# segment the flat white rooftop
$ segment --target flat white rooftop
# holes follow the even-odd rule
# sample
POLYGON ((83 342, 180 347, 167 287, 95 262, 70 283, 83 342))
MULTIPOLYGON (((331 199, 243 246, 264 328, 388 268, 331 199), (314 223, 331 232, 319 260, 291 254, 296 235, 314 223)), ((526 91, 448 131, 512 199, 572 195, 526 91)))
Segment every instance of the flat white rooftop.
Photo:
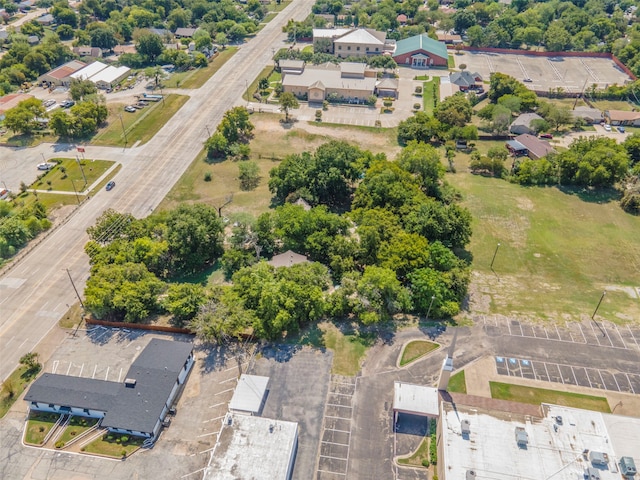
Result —
POLYGON ((439 397, 438 390, 433 387, 423 386, 396 381, 394 384, 394 400, 393 409, 397 412, 435 417, 439 417, 439 397))
POLYGON ((586 469, 590 467, 596 468, 602 480, 621 479, 618 463, 622 456, 634 456, 637 464, 640 447, 640 419, 603 414, 596 412, 552 405, 544 405, 545 419, 506 413, 482 411, 478 409, 457 405, 455 410, 450 403, 444 403, 441 419, 443 450, 442 480, 465 478, 467 471, 474 471, 476 480, 531 479, 551 478, 555 480, 574 480, 583 478, 586 469), (528 443, 525 448, 517 445, 515 437, 516 428, 523 428, 528 435, 528 443), (591 453, 605 454, 608 459, 606 466, 591 464, 591 453), (462 424, 465 420, 469 422, 469 435, 462 435, 462 424))
POLYGON ((293 470, 293 466, 297 444, 297 437, 298 427, 297 423, 269 419, 253 416, 229 414, 223 428, 218 443, 213 451, 209 464, 205 470, 203 480, 288 480, 293 470))
POLYGON ((260 412, 269 380, 269 377, 242 374, 235 389, 234 393, 229 405, 229 410, 235 412, 244 412, 254 414, 260 412))

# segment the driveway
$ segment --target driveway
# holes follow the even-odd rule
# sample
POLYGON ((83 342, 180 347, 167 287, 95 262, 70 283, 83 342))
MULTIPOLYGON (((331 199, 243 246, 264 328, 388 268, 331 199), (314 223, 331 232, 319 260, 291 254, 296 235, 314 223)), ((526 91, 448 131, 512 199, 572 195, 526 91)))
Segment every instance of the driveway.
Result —
POLYGON ((605 137, 614 139, 618 143, 624 142, 629 134, 628 132, 622 133, 618 132, 616 127, 612 125, 612 131, 606 131, 601 124, 593 125, 596 131, 571 132, 560 137, 554 138, 551 142, 553 146, 559 146, 568 148, 573 141, 581 137, 585 138, 598 137, 605 137))

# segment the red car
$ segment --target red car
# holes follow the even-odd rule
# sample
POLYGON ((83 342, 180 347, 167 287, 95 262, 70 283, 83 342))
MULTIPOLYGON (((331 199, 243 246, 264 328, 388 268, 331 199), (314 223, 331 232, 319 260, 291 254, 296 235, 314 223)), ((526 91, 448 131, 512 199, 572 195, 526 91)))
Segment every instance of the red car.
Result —
POLYGON ((553 138, 553 135, 551 134, 545 133, 547 134, 542 134, 541 133, 540 138, 551 139, 553 138))

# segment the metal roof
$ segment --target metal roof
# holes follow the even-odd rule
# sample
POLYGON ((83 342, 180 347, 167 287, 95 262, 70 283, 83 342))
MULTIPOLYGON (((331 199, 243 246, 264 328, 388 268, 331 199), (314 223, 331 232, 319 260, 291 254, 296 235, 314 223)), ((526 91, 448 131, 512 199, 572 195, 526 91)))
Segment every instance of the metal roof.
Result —
POLYGON ((234 391, 234 393, 228 408, 232 411, 246 412, 254 414, 260 412, 266 394, 269 377, 242 374, 234 391))
POLYGON ((97 61, 92 63, 70 75, 71 78, 76 79, 82 80, 86 80, 107 68, 109 66, 99 61, 97 61))
POLYGON ((394 57, 419 50, 423 50, 431 54, 447 59, 448 55, 447 49, 445 44, 431 38, 427 34, 422 34, 397 41, 395 51, 393 55, 394 57))
POLYGON ((412 384, 396 381, 394 384, 394 402, 393 407, 394 411, 418 415, 437 417, 439 414, 439 396, 437 388, 412 384))

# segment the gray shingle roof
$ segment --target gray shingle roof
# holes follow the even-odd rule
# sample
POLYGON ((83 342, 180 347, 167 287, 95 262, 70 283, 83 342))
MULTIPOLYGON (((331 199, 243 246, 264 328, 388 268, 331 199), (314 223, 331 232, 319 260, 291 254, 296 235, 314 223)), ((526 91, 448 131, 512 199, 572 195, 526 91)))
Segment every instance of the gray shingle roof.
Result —
POLYGON ((25 397, 26 401, 97 410, 107 412, 101 425, 107 427, 151 433, 158 421, 179 374, 193 349, 191 342, 170 341, 154 338, 133 362, 125 378, 137 380, 135 386, 131 388, 122 383, 51 374, 44 374, 33 383, 25 397))

